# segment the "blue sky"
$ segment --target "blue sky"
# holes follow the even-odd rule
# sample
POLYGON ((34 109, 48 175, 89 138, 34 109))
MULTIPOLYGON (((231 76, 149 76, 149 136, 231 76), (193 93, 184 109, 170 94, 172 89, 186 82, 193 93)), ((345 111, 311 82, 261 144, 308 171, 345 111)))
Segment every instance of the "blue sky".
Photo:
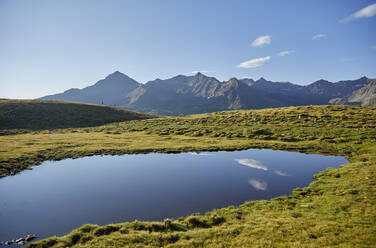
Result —
POLYGON ((322 78, 333 81, 363 77, 376 78, 376 5, 376 1, 358 0, 299 0, 253 1, 249 0, 219 1, 210 0, 170 1, 166 0, 102 1, 86 0, 44 1, 0 0, 0 98, 34 98, 72 88, 82 88, 95 82, 116 70, 120 71, 142 83, 159 78, 163 79, 180 74, 188 75, 193 71, 208 71, 203 73, 225 81, 232 77, 257 79, 261 77, 275 81, 287 81, 304 85, 322 78))

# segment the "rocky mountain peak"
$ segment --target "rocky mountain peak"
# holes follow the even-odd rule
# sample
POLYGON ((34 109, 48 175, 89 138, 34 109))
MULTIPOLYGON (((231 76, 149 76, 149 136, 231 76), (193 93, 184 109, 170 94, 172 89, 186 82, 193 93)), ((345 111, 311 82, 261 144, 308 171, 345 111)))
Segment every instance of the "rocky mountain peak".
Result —
POLYGON ((259 79, 254 82, 258 83, 262 83, 269 82, 269 81, 262 77, 259 78, 259 79))
POLYGON ((119 71, 116 71, 112 73, 107 76, 106 78, 116 78, 123 77, 127 77, 127 76, 119 71))
POLYGON ((193 76, 196 78, 207 78, 207 76, 200 72, 198 72, 193 76))

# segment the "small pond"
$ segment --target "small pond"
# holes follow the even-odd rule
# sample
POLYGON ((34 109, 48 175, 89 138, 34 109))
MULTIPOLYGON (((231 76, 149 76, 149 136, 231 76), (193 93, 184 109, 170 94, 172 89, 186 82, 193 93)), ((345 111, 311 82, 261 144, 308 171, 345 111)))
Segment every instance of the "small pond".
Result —
POLYGON ((251 149, 241 151, 168 154, 148 154, 113 156, 97 156, 63 160, 55 162, 47 161, 31 170, 0 179, 0 242, 25 236, 31 232, 41 238, 64 235, 84 224, 89 223, 102 225, 112 223, 139 220, 151 221, 184 216, 198 212, 202 213, 217 208, 240 204, 248 200, 267 199, 278 196, 290 194, 293 188, 306 186, 313 180, 312 175, 321 171, 328 167, 336 167, 347 162, 346 158, 334 156, 313 155, 291 152, 268 150, 251 149))

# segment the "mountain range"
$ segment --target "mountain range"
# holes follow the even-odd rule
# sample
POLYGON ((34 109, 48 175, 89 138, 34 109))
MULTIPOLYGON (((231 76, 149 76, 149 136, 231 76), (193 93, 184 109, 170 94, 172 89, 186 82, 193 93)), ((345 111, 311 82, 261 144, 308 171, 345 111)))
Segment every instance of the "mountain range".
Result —
POLYGON ((73 88, 58 94, 45 96, 39 99, 52 100, 58 100, 107 105, 148 113, 163 115, 183 115, 227 110, 248 109, 257 109, 271 107, 310 105, 343 104, 370 106, 376 106, 376 79, 371 79, 364 77, 354 80, 341 81, 333 83, 322 79, 305 86, 295 84, 288 82, 273 82, 262 78, 255 80, 246 78, 242 79, 232 78, 227 81, 220 81, 213 77, 209 77, 201 73, 191 76, 180 75, 164 80, 158 79, 142 84, 120 72, 116 71, 93 85, 81 89, 73 88))

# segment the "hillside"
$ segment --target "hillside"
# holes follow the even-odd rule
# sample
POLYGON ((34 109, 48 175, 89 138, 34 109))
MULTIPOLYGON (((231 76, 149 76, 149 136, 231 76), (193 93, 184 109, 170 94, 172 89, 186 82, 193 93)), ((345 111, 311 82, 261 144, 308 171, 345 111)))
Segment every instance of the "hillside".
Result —
POLYGON ((348 102, 362 103, 360 104, 363 106, 376 106, 376 80, 374 79, 370 81, 370 83, 358 90, 352 93, 350 97, 348 98, 348 102))
POLYGON ((57 101, 37 100, 16 100, 0 99, 0 130, 9 129, 27 129, 38 130, 47 129, 70 128, 93 126, 103 125, 107 123, 151 118, 152 116, 131 111, 104 106, 57 101))
MULTIPOLYGON (((256 80, 245 78, 241 79, 233 78, 222 82, 213 77, 208 77, 201 73, 191 76, 180 75, 164 80, 158 79, 141 84, 120 72, 116 71, 94 85, 81 89, 71 89, 59 94, 42 97, 41 99, 74 101, 88 103, 101 103, 141 112, 163 115, 183 115, 213 112, 225 110, 256 109, 274 107, 337 104, 358 105, 362 104, 348 98, 357 93, 356 92, 372 83, 372 79, 364 77, 354 80, 347 80, 334 83, 322 79, 305 86, 295 84, 287 82, 273 82, 262 78, 256 80)), ((367 99, 375 97, 376 93, 372 91, 367 91, 367 99)), ((367 101, 367 106, 373 106, 373 101, 367 101)))
POLYGON ((104 126, 72 129, 62 129, 50 131, 33 131, 23 134, 0 136, 0 149, 2 153, 0 163, 2 176, 10 175, 47 160, 55 160, 101 154, 113 154, 159 152, 205 151, 230 150, 253 148, 263 148, 345 156, 350 162, 337 169, 329 168, 314 177, 317 181, 311 183, 309 187, 294 190, 290 196, 283 196, 270 200, 244 202, 241 206, 231 206, 209 212, 204 215, 193 215, 163 222, 144 222, 138 221, 101 226, 93 225, 85 225, 62 237, 53 237, 30 244, 27 247, 372 247, 376 242, 376 211, 374 207, 376 200, 376 108, 355 106, 303 106, 257 110, 229 111, 181 117, 167 117, 108 124, 104 126))
POLYGON ((41 99, 46 100, 57 100, 77 102, 87 103, 94 104, 103 104, 109 106, 118 105, 123 103, 126 99, 127 94, 132 91, 139 87, 141 84, 130 78, 124 74, 117 71, 107 76, 105 79, 100 80, 93 85, 86 87, 82 89, 73 88, 61 93, 49 96, 42 97, 41 99))

